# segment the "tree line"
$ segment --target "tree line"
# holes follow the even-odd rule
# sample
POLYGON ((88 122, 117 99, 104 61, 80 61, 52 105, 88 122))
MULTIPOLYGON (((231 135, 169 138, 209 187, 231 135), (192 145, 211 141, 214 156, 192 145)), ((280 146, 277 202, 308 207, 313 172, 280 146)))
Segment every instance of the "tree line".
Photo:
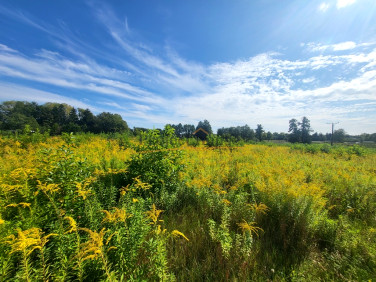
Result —
POLYGON ((26 125, 33 131, 48 132, 52 135, 58 135, 64 132, 79 132, 106 133, 123 132, 128 130, 128 125, 119 114, 114 114, 107 112, 103 112, 95 116, 89 109, 75 108, 67 104, 53 103, 47 103, 40 105, 34 102, 12 101, 7 101, 0 104, 0 130, 6 131, 7 130, 15 131, 24 129, 26 125))
MULTIPOLYGON (((16 131, 23 130, 26 125, 33 131, 38 131, 43 133, 47 132, 51 135, 58 135, 64 132, 81 132, 102 133, 131 132, 135 135, 139 135, 141 131, 146 131, 146 128, 135 127, 129 130, 126 120, 125 122, 120 115, 105 112, 95 115, 88 109, 75 108, 65 103, 47 103, 40 105, 34 102, 14 101, 7 101, 0 104, 0 131, 16 131)), ((250 141, 279 140, 288 141, 292 143, 310 143, 313 141, 328 141, 332 140, 332 133, 323 134, 316 132, 312 134, 313 130, 307 117, 303 117, 300 122, 294 118, 289 121, 289 128, 288 133, 266 132, 260 123, 254 130, 248 125, 232 127, 222 127, 217 130, 217 135, 225 140, 240 141, 250 141)), ((180 138, 191 138, 196 130, 201 128, 209 134, 214 134, 209 120, 199 121, 196 126, 192 124, 169 124, 175 131, 176 136, 180 138)), ((335 142, 341 142, 348 141, 352 142, 361 141, 371 141, 376 142, 376 133, 370 134, 363 134, 359 136, 350 136, 342 129, 338 129, 334 131, 333 138, 335 142)))

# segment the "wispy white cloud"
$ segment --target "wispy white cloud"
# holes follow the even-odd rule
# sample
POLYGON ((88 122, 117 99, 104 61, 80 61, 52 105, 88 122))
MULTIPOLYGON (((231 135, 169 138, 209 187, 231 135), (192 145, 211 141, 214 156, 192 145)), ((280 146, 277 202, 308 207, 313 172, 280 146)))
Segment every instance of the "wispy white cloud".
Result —
POLYGON ((333 51, 340 51, 349 50, 353 49, 357 47, 357 45, 356 43, 351 41, 346 41, 348 42, 344 42, 337 44, 332 45, 333 51))
POLYGON ((17 53, 17 51, 8 47, 8 46, 1 44, 0 45, 0 51, 3 51, 9 53, 17 53))
POLYGON ((330 7, 330 4, 326 2, 322 2, 318 7, 318 10, 322 12, 326 12, 330 7))
POLYGON ((194 92, 206 90, 206 84, 202 82, 206 79, 205 67, 195 62, 189 62, 181 57, 171 48, 167 46, 158 53, 152 47, 145 43, 134 39, 130 33, 123 32, 122 25, 111 10, 106 7, 101 7, 101 9, 95 9, 95 14, 99 21, 104 25, 115 42, 123 49, 127 56, 130 56, 137 64, 139 68, 146 70, 140 73, 144 78, 155 80, 160 86, 164 86, 167 90, 172 86, 171 90, 185 92, 194 92), (157 55, 159 53, 165 55, 157 55))
POLYGON ((40 103, 54 102, 59 103, 66 103, 72 106, 79 108, 88 108, 94 112, 99 112, 100 110, 96 107, 76 99, 67 97, 66 95, 62 95, 46 91, 43 91, 32 88, 9 83, 1 82, 0 80, 0 100, 5 100, 28 101, 34 101, 40 103))
POLYGON ((310 83, 315 81, 317 79, 313 77, 308 77, 304 79, 302 79, 303 84, 304 83, 310 83))
POLYGON ((350 50, 362 47, 366 47, 371 46, 376 44, 372 42, 366 43, 358 43, 358 44, 352 41, 345 41, 347 42, 342 42, 334 44, 324 44, 316 43, 310 42, 312 43, 302 44, 302 45, 306 47, 308 51, 315 52, 321 52, 329 50, 330 51, 343 51, 350 50))
POLYGON ((338 10, 339 9, 344 8, 353 4, 357 1, 355 0, 337 0, 336 6, 338 10))
POLYGON ((18 21, 38 29, 44 32, 50 33, 48 29, 39 24, 37 20, 32 16, 29 14, 20 11, 15 9, 11 9, 1 5, 0 8, 0 12, 3 16, 10 17, 18 21))
POLYGON ((137 86, 132 85, 123 80, 128 78, 128 72, 110 68, 96 64, 89 64, 64 58, 59 53, 43 50, 34 57, 27 56, 20 53, 10 52, 4 48, 0 50, 0 75, 22 78, 32 81, 36 81, 57 86, 92 91, 104 95, 114 96, 120 98, 132 100, 146 101, 150 103, 161 103, 161 98, 148 91, 137 86))

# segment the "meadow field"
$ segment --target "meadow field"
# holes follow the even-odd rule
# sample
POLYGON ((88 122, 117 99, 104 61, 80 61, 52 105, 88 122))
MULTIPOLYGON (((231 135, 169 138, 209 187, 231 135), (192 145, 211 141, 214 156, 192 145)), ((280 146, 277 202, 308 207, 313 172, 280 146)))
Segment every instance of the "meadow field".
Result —
POLYGON ((100 135, 88 134, 53 137, 37 134, 0 138, 0 281, 233 281, 364 281, 376 279, 376 149, 357 146, 331 146, 327 144, 297 145, 260 143, 240 145, 223 143, 221 147, 210 147, 204 143, 176 138, 171 127, 162 132, 154 129, 144 133, 137 139, 122 135, 100 135))

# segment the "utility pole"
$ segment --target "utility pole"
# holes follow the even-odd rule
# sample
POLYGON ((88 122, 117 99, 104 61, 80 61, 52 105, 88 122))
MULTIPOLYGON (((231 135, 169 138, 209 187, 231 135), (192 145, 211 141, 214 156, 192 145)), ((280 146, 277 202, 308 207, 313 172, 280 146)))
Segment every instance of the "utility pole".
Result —
POLYGON ((334 125, 340 123, 338 122, 334 123, 333 121, 332 123, 328 123, 326 124, 331 124, 332 126, 331 142, 331 146, 333 146, 334 134, 334 125))

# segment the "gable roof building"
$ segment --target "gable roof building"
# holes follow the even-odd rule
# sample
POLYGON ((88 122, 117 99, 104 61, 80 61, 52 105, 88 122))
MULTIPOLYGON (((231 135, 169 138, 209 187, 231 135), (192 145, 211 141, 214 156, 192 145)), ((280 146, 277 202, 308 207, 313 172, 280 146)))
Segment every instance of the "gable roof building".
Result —
POLYGON ((208 132, 201 128, 199 128, 193 133, 193 137, 194 136, 202 140, 205 140, 206 138, 209 134, 208 132))

